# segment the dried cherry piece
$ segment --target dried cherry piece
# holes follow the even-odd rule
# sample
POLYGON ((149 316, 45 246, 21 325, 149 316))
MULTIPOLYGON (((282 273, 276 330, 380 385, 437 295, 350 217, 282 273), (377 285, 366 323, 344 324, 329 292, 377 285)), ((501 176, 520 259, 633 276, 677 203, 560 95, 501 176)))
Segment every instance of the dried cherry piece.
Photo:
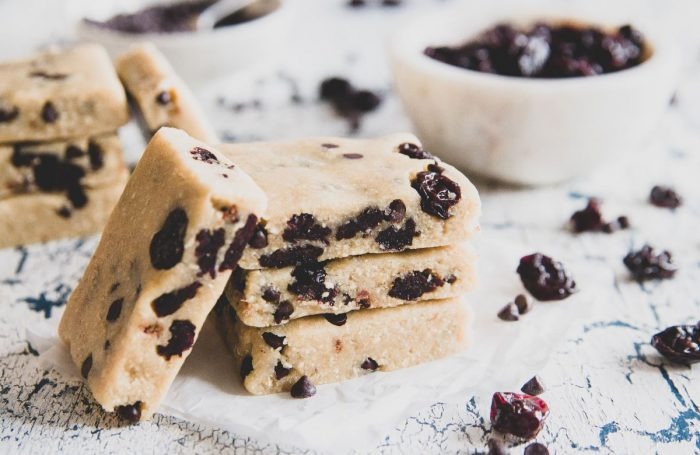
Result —
POLYGON ((93 364, 93 360, 92 355, 91 353, 83 362, 81 368, 81 373, 82 377, 87 379, 88 376, 93 364))
POLYGON ((390 203, 384 211, 384 219, 393 223, 398 223, 402 221, 405 217, 406 213, 406 207, 403 201, 399 199, 395 199, 390 203))
POLYGON ((287 286, 289 291, 298 295, 301 300, 317 300, 328 303, 333 301, 338 292, 335 288, 328 288, 325 283, 326 276, 326 272, 323 264, 317 263, 309 263, 297 266, 292 270, 291 275, 295 280, 287 286))
POLYGON ((546 446, 540 443, 536 442, 527 446, 524 450, 523 455, 549 455, 549 451, 546 446))
POLYGON ((119 317, 121 313, 124 300, 122 297, 113 301, 108 310, 106 318, 107 322, 112 322, 116 321, 119 317))
POLYGON ((541 301, 562 300, 577 292, 576 283, 560 262, 556 261, 551 258, 540 253, 535 253, 521 258, 517 271, 525 288, 529 291, 532 296, 541 301))
POLYGON ((158 317, 163 317, 174 313, 181 308, 185 301, 194 298, 198 290, 202 285, 198 280, 189 285, 161 295, 152 301, 152 308, 158 317))
POLYGON ((268 245, 268 238, 266 229, 262 223, 258 223, 252 236, 249 242, 249 246, 255 249, 262 249, 268 245))
POLYGON ((540 398, 528 395, 508 392, 497 392, 493 394, 491 408, 490 419, 494 429, 500 432, 514 435, 526 439, 530 439, 534 437, 540 432, 549 413, 549 408, 546 402, 540 398))
POLYGON ((17 118, 19 114, 19 110, 17 106, 12 106, 14 107, 8 109, 6 108, 0 107, 0 123, 7 123, 11 122, 17 118))
POLYGON ((323 254, 323 248, 312 245, 301 245, 283 249, 279 249, 267 255, 262 255, 259 259, 259 263, 262 267, 269 268, 281 268, 289 266, 298 265, 314 261, 323 254))
POLYGON ((202 147, 196 146, 190 150, 190 154, 194 160, 200 161, 204 162, 208 164, 216 164, 220 162, 216 155, 210 151, 202 147))
POLYGON ((195 249, 195 255, 200 270, 197 275, 200 277, 208 273, 213 280, 216 275, 216 262, 218 253, 225 242, 225 232, 224 228, 219 228, 213 230, 203 229, 198 232, 195 238, 197 245, 195 249))
POLYGON ((409 301, 417 299, 427 292, 431 292, 445 284, 439 275, 435 274, 429 269, 421 271, 413 271, 399 277, 394 280, 391 288, 388 293, 389 296, 400 299, 409 301))
POLYGON ((574 232, 579 233, 589 231, 597 231, 602 229, 604 224, 603 218, 600 209, 600 202, 595 199, 589 199, 586 207, 582 210, 576 211, 571 217, 570 221, 574 232))
POLYGON ((159 345, 157 347, 157 353, 162 356, 167 360, 174 356, 182 356, 182 354, 193 346, 195 340, 196 326, 187 320, 174 320, 169 329, 171 336, 166 345, 165 346, 159 345))
POLYGON ((287 301, 282 301, 274 313, 274 319, 275 323, 279 324, 284 321, 289 320, 294 311, 294 307, 291 303, 287 301))
POLYGON ((53 103, 48 100, 43 106, 41 112, 41 116, 45 123, 54 123, 59 118, 59 114, 55 107, 53 103))
POLYGON ((457 204, 461 198, 461 190, 458 184, 439 172, 432 170, 417 173, 410 185, 417 191, 421 198, 421 209, 425 212, 444 220, 448 219, 451 215, 450 208, 457 204))
POLYGON ((336 314, 332 313, 328 313, 323 315, 326 320, 330 323, 336 326, 340 326, 344 325, 347 321, 347 315, 346 313, 336 314))
POLYGON ((429 152, 425 150, 420 146, 416 144, 412 143, 403 143, 398 146, 398 152, 412 159, 434 159, 434 156, 429 152))
POLYGON ((224 255, 219 267, 220 272, 227 270, 234 270, 236 267, 242 255, 244 250, 252 235, 257 223, 257 216, 250 214, 246 220, 245 224, 235 233, 234 237, 224 255))
POLYGON ((678 193, 671 187, 657 185, 652 188, 649 198, 650 203, 658 207, 675 209, 682 205, 682 199, 678 193))
POLYGON ((651 340, 651 344, 665 357, 675 362, 689 365, 700 362, 700 321, 695 325, 684 325, 672 326, 654 335, 651 340))
POLYGON ((630 252, 623 258, 623 262, 630 272, 635 280, 639 282, 650 280, 670 279, 675 275, 677 268, 673 262, 671 253, 667 251, 658 252, 652 247, 648 245, 644 245, 641 249, 635 252, 630 252))
POLYGON ((184 252, 184 239, 189 221, 186 211, 179 207, 170 211, 159 231, 155 233, 151 241, 149 250, 150 254, 151 263, 154 268, 160 270, 166 270, 171 268, 178 264, 181 260, 184 252))
POLYGON ((347 97, 351 94, 353 90, 352 86, 348 80, 340 77, 330 77, 321 82, 319 94, 321 99, 330 101, 347 97))
POLYGON ((412 218, 408 218, 402 228, 398 229, 394 226, 390 226, 377 234, 375 240, 379 245, 381 250, 387 250, 400 251, 411 245, 414 237, 416 237, 420 234, 416 230, 416 223, 412 218))
POLYGON ((330 228, 317 223, 315 218, 312 214, 306 213, 294 214, 287 222, 287 226, 283 232, 282 236, 285 241, 294 243, 298 240, 319 240, 327 244, 329 243, 327 239, 331 232, 330 228))

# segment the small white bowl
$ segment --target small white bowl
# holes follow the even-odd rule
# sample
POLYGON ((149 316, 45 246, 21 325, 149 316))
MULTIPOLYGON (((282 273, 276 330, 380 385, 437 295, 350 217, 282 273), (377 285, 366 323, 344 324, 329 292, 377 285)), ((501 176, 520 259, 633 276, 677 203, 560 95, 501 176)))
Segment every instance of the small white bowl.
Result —
POLYGON ((644 142, 666 109, 673 92, 678 72, 678 59, 671 39, 655 27, 619 14, 612 14, 609 8, 575 11, 568 1, 561 10, 533 11, 510 3, 508 8, 499 8, 490 2, 480 10, 469 8, 422 17, 402 26, 389 41, 395 87, 424 145, 439 156, 465 171, 516 184, 535 185, 560 182, 588 172, 613 155, 633 150, 644 142), (608 28, 629 23, 642 32, 652 52, 650 57, 638 66, 618 72, 596 76, 561 79, 533 79, 486 74, 449 65, 425 56, 425 47, 460 44, 498 23, 525 26, 539 20, 556 23, 566 20, 608 28))
MULTIPOLYGON (((212 79, 236 72, 248 67, 271 60, 285 45, 289 20, 289 7, 286 1, 279 0, 275 9, 262 16, 244 23, 209 30, 169 33, 127 33, 111 30, 82 21, 78 26, 78 34, 81 40, 99 43, 106 47, 112 58, 123 52, 136 43, 147 41, 153 43, 165 55, 181 77, 191 84, 202 84, 212 79)), ((114 16, 114 12, 109 13, 89 18, 102 21, 114 16)), ((132 11, 119 11, 123 13, 132 11)))

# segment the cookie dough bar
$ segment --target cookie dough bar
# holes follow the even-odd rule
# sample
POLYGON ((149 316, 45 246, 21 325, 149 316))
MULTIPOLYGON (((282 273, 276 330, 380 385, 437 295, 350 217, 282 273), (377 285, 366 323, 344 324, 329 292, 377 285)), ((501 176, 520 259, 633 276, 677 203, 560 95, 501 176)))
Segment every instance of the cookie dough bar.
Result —
POLYGON ((128 121, 128 111, 125 92, 105 50, 101 46, 88 44, 61 51, 51 51, 39 54, 29 59, 0 63, 0 143, 12 143, 22 141, 52 140, 113 132, 128 121))
POLYGON ((152 415, 194 344, 204 320, 221 294, 266 204, 265 195, 254 182, 235 165, 214 149, 176 129, 162 128, 150 141, 109 220, 96 250, 80 282, 70 297, 60 324, 59 333, 95 398, 108 411, 116 411, 124 420, 137 421, 152 415))
POLYGON ((480 211, 480 200, 474 185, 457 169, 436 159, 411 134, 399 134, 372 140, 321 138, 272 143, 232 144, 222 146, 222 152, 240 165, 267 193, 270 205, 240 263, 244 269, 281 268, 309 262, 373 253, 380 253, 449 245, 463 240, 477 230, 480 211))
POLYGON ((64 141, 39 143, 33 142, 23 142, 10 145, 0 145, 0 200, 22 194, 48 192, 65 192, 76 186, 95 188, 103 187, 123 178, 124 166, 121 142, 115 133, 88 138, 75 139, 64 141))
POLYGON ((128 92, 134 99, 146 124, 147 130, 152 132, 163 126, 169 126, 181 129, 196 138, 209 143, 217 143, 218 139, 199 104, 190 89, 180 78, 165 57, 151 44, 141 44, 119 57, 115 63, 118 73, 128 92))
POLYGON ((248 271, 238 268, 227 287, 226 294, 242 323, 249 326, 262 327, 277 325, 309 315, 332 314, 342 317, 344 313, 358 309, 392 307, 412 302, 455 297, 473 288, 476 283, 476 256, 472 249, 464 243, 453 247, 441 247, 385 254, 372 254, 278 269, 269 269, 248 271))
POLYGON ((26 194, 0 200, 0 248, 47 241, 56 239, 94 234, 100 232, 106 223, 124 188, 128 173, 125 168, 114 177, 110 185, 84 190, 85 204, 79 208, 72 207, 65 195, 57 193, 44 193, 26 194))
POLYGON ((468 315, 467 309, 461 298, 430 301, 390 308, 351 312, 342 325, 336 325, 322 316, 313 316, 293 321, 285 325, 269 328, 254 328, 243 325, 236 318, 235 312, 224 303, 216 313, 234 358, 236 371, 240 371, 244 387, 251 393, 256 395, 288 391, 304 374, 315 384, 334 382, 380 371, 390 371, 445 357, 461 351, 466 348, 468 315))

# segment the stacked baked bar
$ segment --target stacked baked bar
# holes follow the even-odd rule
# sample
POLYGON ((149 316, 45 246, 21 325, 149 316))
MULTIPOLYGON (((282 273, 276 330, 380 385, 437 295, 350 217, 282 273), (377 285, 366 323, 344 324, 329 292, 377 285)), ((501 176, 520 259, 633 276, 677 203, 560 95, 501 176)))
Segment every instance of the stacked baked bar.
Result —
POLYGON ((477 228, 481 205, 475 188, 463 174, 424 151, 414 135, 400 134, 373 140, 322 138, 287 142, 231 145, 221 146, 221 151, 254 179, 268 196, 268 211, 259 223, 226 290, 217 313, 246 389, 255 395, 291 390, 293 396, 309 396, 314 384, 337 381, 372 372, 402 368, 455 353, 464 347, 467 314, 462 295, 475 284, 475 255, 464 242, 477 228))
POLYGON ((122 158, 122 148, 115 130, 128 121, 127 98, 104 48, 93 45, 82 45, 66 51, 42 53, 31 58, 0 64, 0 248, 21 244, 94 233, 100 231, 122 192, 128 173, 122 158))

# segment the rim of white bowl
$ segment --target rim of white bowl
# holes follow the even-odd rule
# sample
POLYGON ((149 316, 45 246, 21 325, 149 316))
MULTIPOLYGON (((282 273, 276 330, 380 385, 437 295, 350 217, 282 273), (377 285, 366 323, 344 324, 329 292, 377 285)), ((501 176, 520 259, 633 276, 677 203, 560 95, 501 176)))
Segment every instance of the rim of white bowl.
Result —
POLYGON ((252 20, 229 26, 204 30, 199 30, 165 33, 152 32, 146 33, 131 33, 110 29, 92 24, 81 19, 78 24, 79 32, 91 37, 98 36, 102 39, 111 39, 123 42, 150 41, 157 45, 164 42, 173 43, 185 41, 190 41, 194 38, 207 39, 221 37, 222 35, 243 34, 259 28, 273 27, 276 21, 283 20, 289 13, 288 1, 279 0, 279 6, 275 9, 264 15, 252 20))
POLYGON ((418 35, 425 37, 416 43, 415 30, 429 30, 436 22, 445 23, 445 18, 454 20, 455 10, 450 10, 410 19, 399 26, 389 39, 389 53, 391 57, 413 67, 417 70, 438 77, 475 83, 488 84, 546 90, 569 88, 581 84, 594 84, 617 83, 626 78, 644 76, 653 71, 665 71, 677 73, 679 68, 679 60, 671 39, 656 28, 645 22, 638 22, 633 19, 615 21, 620 26, 628 23, 641 32, 647 45, 652 49, 650 55, 638 65, 623 70, 599 75, 564 78, 536 78, 512 76, 476 71, 455 66, 432 58, 424 54, 424 49, 431 46, 454 45, 465 42, 488 28, 500 23, 531 24, 537 21, 552 23, 568 22, 601 27, 605 29, 615 26, 608 19, 596 19, 588 14, 552 12, 529 12, 518 15, 517 10, 511 15, 504 13, 487 21, 487 25, 471 30, 466 29, 463 38, 443 43, 438 39, 428 38, 429 32, 424 31, 418 35))

